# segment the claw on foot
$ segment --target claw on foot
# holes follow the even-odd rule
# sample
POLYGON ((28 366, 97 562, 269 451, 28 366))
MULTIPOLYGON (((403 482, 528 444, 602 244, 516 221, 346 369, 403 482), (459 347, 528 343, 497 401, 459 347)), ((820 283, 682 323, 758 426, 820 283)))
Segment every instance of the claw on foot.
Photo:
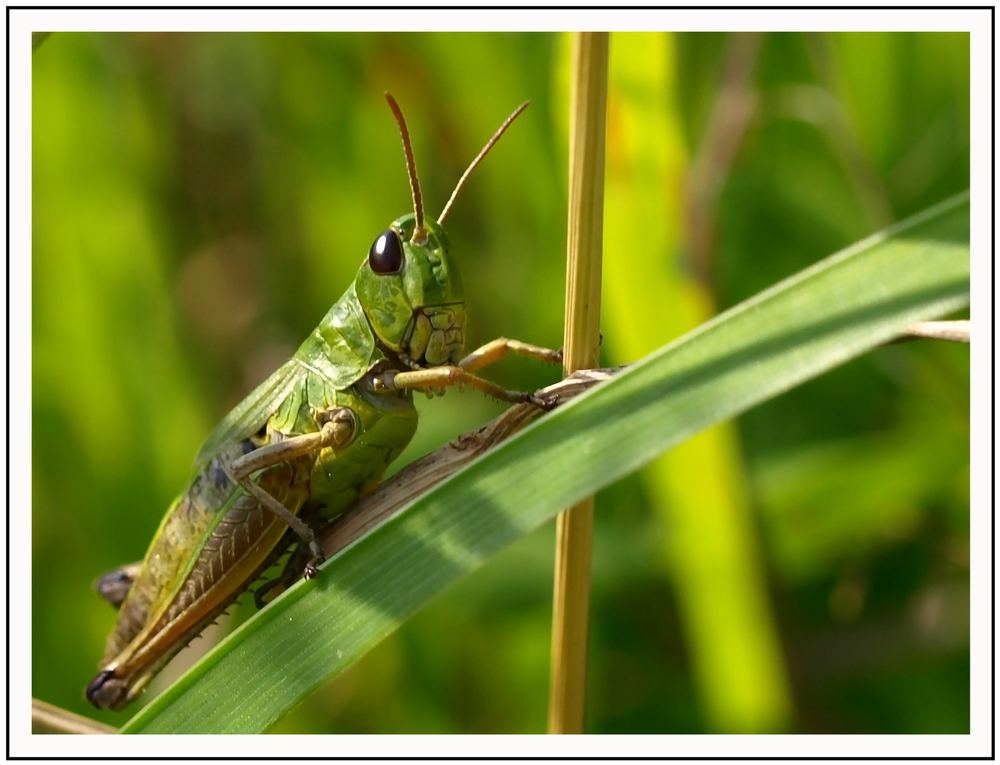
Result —
POLYGON ((309 549, 312 554, 312 559, 308 561, 303 570, 303 577, 308 580, 317 576, 319 567, 325 560, 325 556, 318 542, 314 540, 309 543, 309 549))
POLYGON ((303 578, 308 579, 315 578, 319 572, 319 567, 324 561, 324 557, 315 557, 306 564, 303 571, 303 578))
POLYGON ((528 402, 537 407, 545 411, 551 411, 556 408, 558 402, 555 397, 550 397, 536 393, 532 393, 528 398, 528 402))

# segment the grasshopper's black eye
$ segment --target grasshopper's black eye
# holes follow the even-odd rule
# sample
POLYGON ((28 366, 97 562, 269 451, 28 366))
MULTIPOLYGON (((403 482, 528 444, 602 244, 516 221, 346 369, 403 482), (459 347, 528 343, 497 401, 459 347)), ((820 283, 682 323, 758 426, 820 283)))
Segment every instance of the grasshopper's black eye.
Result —
POLYGON ((402 244, 396 232, 392 229, 388 229, 375 240, 370 250, 368 258, 371 269, 377 274, 390 274, 398 272, 402 266, 403 252, 402 244))

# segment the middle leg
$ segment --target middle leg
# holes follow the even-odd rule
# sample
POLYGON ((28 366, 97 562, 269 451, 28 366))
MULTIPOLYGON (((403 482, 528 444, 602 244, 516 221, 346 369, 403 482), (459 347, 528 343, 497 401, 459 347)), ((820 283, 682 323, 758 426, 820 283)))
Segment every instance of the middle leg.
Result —
POLYGON ((534 393, 507 390, 492 382, 479 377, 458 366, 442 366, 417 371, 395 372, 387 372, 376 378, 376 388, 389 391, 408 390, 433 390, 452 385, 468 385, 498 400, 513 403, 530 403, 543 409, 551 409, 551 404, 541 397, 534 393))

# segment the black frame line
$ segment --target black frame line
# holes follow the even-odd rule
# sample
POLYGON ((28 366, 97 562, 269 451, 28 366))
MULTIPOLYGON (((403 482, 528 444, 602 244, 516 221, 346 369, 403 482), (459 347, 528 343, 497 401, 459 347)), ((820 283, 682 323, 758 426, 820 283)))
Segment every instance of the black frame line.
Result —
MULTIPOLYGON (((6 38, 6 249, 6 417, 6 535, 6 692, 7 697, 6 736, 6 759, 14 761, 53 760, 53 756, 11 755, 10 746, 10 468, 10 176, 10 24, 12 11, 93 10, 169 10, 282 11, 407 10, 461 10, 482 11, 571 10, 658 11, 693 10, 797 10, 802 11, 849 10, 958 10, 990 10, 991 68, 991 118, 990 122, 991 198, 990 228, 992 261, 995 270, 996 222, 996 135, 995 120, 996 98, 995 5, 952 6, 852 5, 795 6, 791 5, 707 5, 653 6, 580 5, 576 6, 544 5, 535 6, 363 5, 326 6, 292 5, 231 6, 223 5, 155 5, 91 6, 57 5, 40 6, 8 5, 5 14, 6 38)), ((996 752, 996 550, 995 517, 991 512, 991 579, 990 584, 991 646, 994 659, 991 678, 991 738, 990 755, 945 756, 657 756, 574 757, 570 756, 364 756, 335 757, 325 756, 80 756, 64 758, 75 761, 110 761, 133 760, 156 761, 270 761, 279 760, 300 761, 341 760, 364 761, 499 761, 522 760, 564 761, 661 761, 684 760, 707 761, 810 761, 862 760, 889 761, 994 760, 996 752)), ((991 370, 990 422, 991 508, 996 506, 995 444, 996 350, 994 336, 990 348, 991 370)), ((991 284, 991 322, 996 328, 996 275, 991 284)))

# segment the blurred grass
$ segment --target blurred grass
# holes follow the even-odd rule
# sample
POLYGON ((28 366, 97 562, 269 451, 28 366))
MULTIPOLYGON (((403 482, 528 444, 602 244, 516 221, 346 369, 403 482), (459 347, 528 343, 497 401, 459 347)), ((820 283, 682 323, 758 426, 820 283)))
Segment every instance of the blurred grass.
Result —
MULTIPOLYGON (((554 345, 561 334, 565 191, 565 93, 540 74, 558 68, 557 39, 547 35, 266 34, 142 35, 59 33, 39 47, 33 59, 32 446, 34 696, 89 715, 81 691, 94 669, 113 615, 88 589, 99 572, 140 556, 164 508, 186 479, 196 447, 213 422, 300 341, 347 283, 376 233, 410 204, 397 139, 380 91, 391 89, 407 113, 429 209, 438 212, 458 175, 499 120, 526 97, 534 103, 473 179, 449 220, 453 248, 462 255, 474 343, 502 334, 554 345)), ((733 477, 727 502, 747 503, 745 542, 760 562, 775 614, 766 631, 777 632, 790 688, 789 731, 950 732, 968 729, 968 350, 915 342, 884 349, 748 413, 700 462, 733 477), (915 690, 933 687, 936 705, 914 705, 915 690)), ((656 152, 663 178, 640 164, 610 182, 644 189, 627 209, 608 199, 605 322, 605 362, 623 360, 653 332, 672 337, 707 312, 734 304, 816 258, 968 186, 968 36, 928 34, 765 35, 747 85, 754 107, 709 211, 711 237, 696 270, 683 232, 692 158, 700 154, 735 36, 706 34, 612 40, 612 73, 654 45, 673 52, 645 76, 671 91, 654 93, 653 124, 638 123, 625 148, 656 152), (609 308, 617 259, 633 258, 628 322, 609 308), (651 274, 688 290, 688 299, 640 300, 651 274)), ((536 732, 545 720, 552 531, 545 527, 457 585, 275 730, 536 732)), ((691 732, 730 729, 737 714, 720 711, 691 638, 697 623, 725 617, 726 601, 690 598, 664 552, 676 538, 667 524, 692 502, 669 502, 655 479, 632 477, 597 496, 589 730, 597 732, 691 732)), ((488 418, 498 408, 467 393, 421 402, 421 428, 403 461, 488 418)), ((512 360, 495 373, 504 384, 531 387, 552 380, 544 370, 512 360)), ((742 704, 756 720, 774 720, 781 701, 753 710, 753 696, 742 704)), ((643 107, 643 91, 611 95, 643 107)), ((689 475, 688 491, 716 473, 689 475)), ((611 122, 609 151, 623 146, 611 122)))
MULTIPOLYGON (((746 117, 738 111, 746 96, 727 81, 718 92, 712 120, 703 140, 709 148, 694 152, 684 145, 676 100, 678 61, 672 38, 662 35, 627 35, 617 41, 614 66, 608 194, 608 259, 604 324, 611 363, 627 363, 708 320, 715 312, 710 289, 699 270, 705 213, 695 207, 709 204, 713 183, 726 169, 709 166, 727 162, 725 143, 739 140, 746 117), (641 246, 620 248, 637 230, 642 232, 641 246), (672 252, 673 258, 650 261, 649 253, 672 252), (690 191, 687 202, 683 193, 685 177, 690 191)), ((649 489, 649 508, 664 551, 663 570, 674 582, 706 721, 711 729, 733 732, 786 730, 791 716, 789 693, 760 563, 734 425, 716 425, 657 459, 642 472, 649 489)), ((738 54, 739 76, 751 74, 759 40, 754 35, 735 38, 723 51, 724 64, 738 54)))

